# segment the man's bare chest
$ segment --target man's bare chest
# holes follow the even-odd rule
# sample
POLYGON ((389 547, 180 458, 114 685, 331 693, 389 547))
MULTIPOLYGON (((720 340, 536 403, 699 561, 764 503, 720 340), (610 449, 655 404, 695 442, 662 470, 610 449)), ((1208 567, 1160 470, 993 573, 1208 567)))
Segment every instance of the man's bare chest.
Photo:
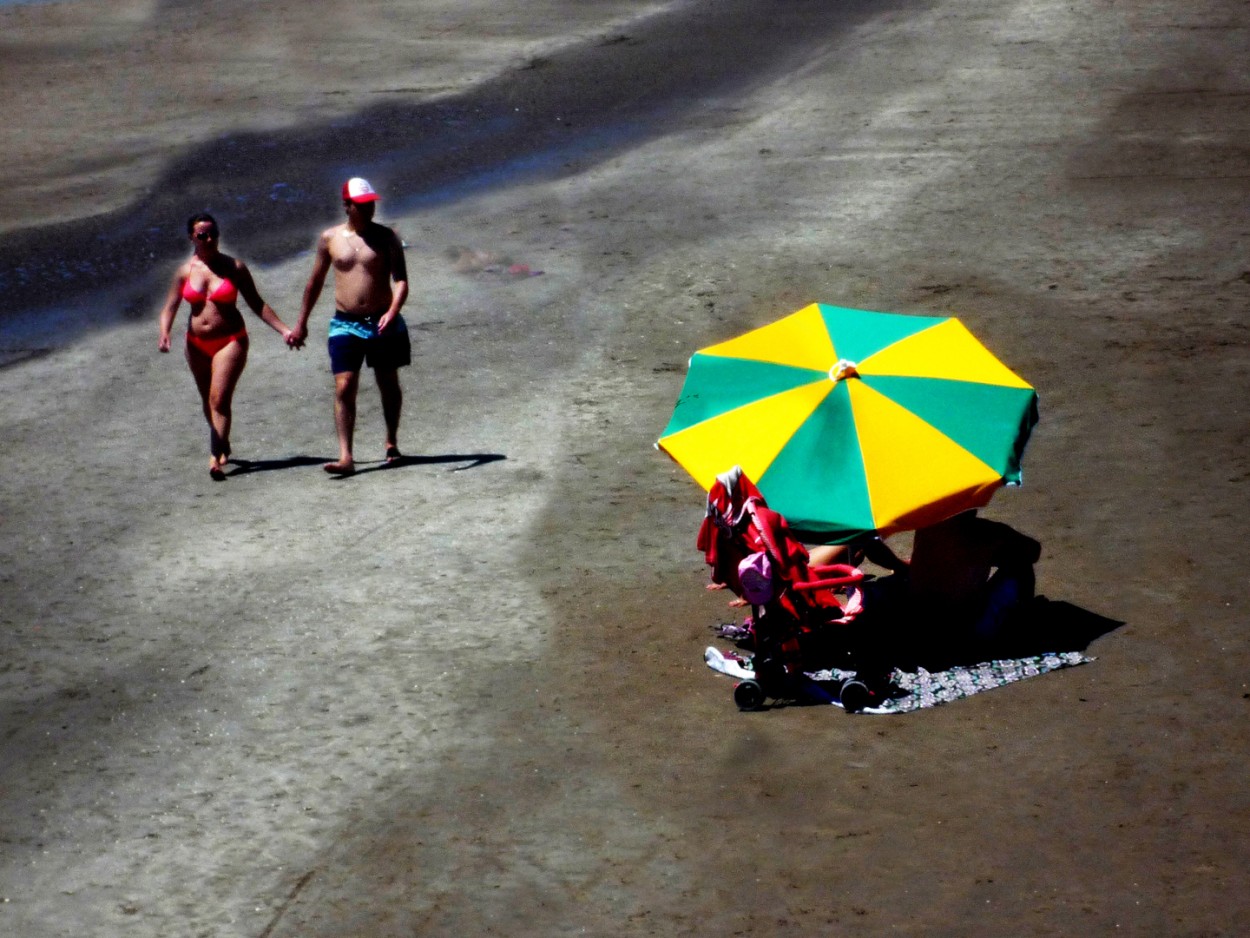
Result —
POLYGON ((385 256, 365 236, 344 227, 331 239, 330 250, 331 259, 336 269, 343 273, 358 269, 373 272, 381 271, 385 265, 385 256))

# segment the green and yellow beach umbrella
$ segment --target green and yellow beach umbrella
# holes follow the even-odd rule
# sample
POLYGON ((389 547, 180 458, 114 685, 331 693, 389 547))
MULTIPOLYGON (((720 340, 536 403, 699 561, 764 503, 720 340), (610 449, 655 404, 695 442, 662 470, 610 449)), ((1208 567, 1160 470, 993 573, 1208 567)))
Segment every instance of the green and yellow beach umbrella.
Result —
POLYGON ((1000 485, 1021 483, 1020 459, 1037 415, 1037 392, 990 353, 957 319, 891 314, 812 304, 774 323, 696 352, 669 424, 657 443, 706 489, 736 464, 755 482, 770 505, 809 540, 836 543, 872 531, 884 535, 926 526, 966 509, 984 506, 1000 485))

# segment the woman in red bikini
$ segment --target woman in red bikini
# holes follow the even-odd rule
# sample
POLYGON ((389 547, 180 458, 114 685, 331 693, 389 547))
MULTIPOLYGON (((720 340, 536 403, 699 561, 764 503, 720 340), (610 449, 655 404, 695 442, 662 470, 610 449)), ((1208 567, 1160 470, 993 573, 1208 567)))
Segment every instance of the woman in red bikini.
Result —
POLYGON ((294 348, 293 334, 259 294, 246 264, 219 251, 219 228, 211 215, 203 213, 192 216, 186 224, 195 254, 178 268, 160 316, 159 351, 168 352, 171 347, 171 332, 179 305, 185 299, 191 308, 186 339, 186 357, 201 397, 205 416, 210 428, 210 476, 222 480, 231 452, 229 440, 233 393, 246 364, 249 337, 237 303, 239 297, 294 348))

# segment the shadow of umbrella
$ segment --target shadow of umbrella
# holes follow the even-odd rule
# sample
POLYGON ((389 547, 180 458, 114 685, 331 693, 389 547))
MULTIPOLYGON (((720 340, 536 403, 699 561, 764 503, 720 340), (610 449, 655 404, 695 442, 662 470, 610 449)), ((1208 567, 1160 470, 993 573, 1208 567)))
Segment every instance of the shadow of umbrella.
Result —
POLYGON ((1053 601, 1039 595, 1025 608, 1017 619, 1017 626, 1009 636, 1005 636, 998 651, 1007 653, 1008 657, 1022 657, 1053 652, 1085 652, 1094 641, 1124 625, 1126 623, 1090 611, 1066 601, 1053 601))
POLYGON ((965 635, 962 640, 946 631, 931 633, 921 627, 909 629, 897 637, 902 659, 907 662, 907 671, 919 666, 931 671, 939 671, 958 666, 970 666, 990 660, 1026 659, 1036 656, 1074 652, 1084 653, 1095 640, 1119 628, 1126 623, 1082 608, 1066 601, 1053 601, 1043 596, 1037 596, 1020 607, 1012 616, 1000 635, 988 640, 965 635))

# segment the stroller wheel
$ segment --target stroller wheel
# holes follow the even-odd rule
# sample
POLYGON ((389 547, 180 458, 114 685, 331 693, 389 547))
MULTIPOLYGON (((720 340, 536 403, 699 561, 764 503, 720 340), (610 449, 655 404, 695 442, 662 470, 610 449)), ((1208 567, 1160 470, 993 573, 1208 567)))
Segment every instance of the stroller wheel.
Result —
POLYGON ((840 695, 840 700, 845 711, 853 713, 861 711, 870 704, 872 695, 867 685, 862 681, 855 678, 849 678, 841 684, 840 695))
POLYGON ((741 710, 756 710, 762 708, 765 696, 759 683, 751 680, 744 680, 735 685, 733 694, 734 700, 741 710))

